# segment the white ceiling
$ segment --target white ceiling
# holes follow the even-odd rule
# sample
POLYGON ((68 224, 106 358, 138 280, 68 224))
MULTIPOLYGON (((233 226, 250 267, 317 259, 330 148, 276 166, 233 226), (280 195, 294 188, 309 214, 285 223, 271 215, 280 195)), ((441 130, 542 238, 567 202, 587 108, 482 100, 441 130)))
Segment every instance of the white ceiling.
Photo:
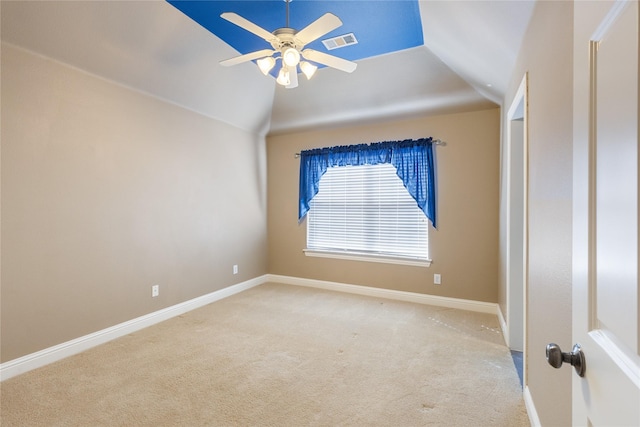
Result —
POLYGON ((277 85, 272 77, 264 77, 252 62, 228 68, 218 65, 219 61, 236 55, 235 50, 204 29, 165 1, 2 1, 0 5, 2 41, 27 49, 246 130, 264 134, 340 124, 356 123, 422 114, 436 114, 484 108, 501 103, 514 66, 517 54, 534 6, 534 1, 420 1, 425 46, 358 61, 358 68, 352 75, 328 68, 320 69, 311 81, 301 81, 298 88, 288 90, 277 85))

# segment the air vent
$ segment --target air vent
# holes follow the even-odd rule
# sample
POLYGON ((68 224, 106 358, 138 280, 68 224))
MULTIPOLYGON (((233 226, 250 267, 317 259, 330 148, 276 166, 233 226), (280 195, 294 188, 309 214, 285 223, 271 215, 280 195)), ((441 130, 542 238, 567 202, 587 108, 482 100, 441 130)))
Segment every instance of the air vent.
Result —
POLYGON ((353 33, 349 33, 347 34, 328 39, 322 40, 322 42, 327 49, 331 50, 344 47, 358 43, 357 39, 353 33))

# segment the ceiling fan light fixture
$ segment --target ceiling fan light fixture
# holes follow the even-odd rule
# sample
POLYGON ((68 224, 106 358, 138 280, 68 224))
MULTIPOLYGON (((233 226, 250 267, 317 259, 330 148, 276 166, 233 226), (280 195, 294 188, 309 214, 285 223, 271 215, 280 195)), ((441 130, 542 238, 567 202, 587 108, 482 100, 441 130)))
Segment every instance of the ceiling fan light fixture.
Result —
POLYGON ((312 77, 315 73, 318 67, 306 61, 301 61, 300 64, 300 68, 303 73, 304 73, 308 80, 312 78, 312 77))
POLYGON ((257 64, 260 70, 265 76, 268 75, 269 71, 275 66, 275 62, 276 62, 274 58, 270 56, 257 60, 257 64))
POLYGON ((277 83, 288 88, 294 88, 298 86, 298 66, 309 80, 317 70, 317 64, 326 66, 350 73, 356 69, 357 63, 311 49, 303 49, 304 47, 341 26, 343 21, 329 11, 299 31, 289 26, 289 0, 285 0, 287 5, 287 22, 286 27, 279 28, 272 32, 266 30, 252 22, 233 12, 227 12, 220 14, 221 18, 261 38, 271 45, 272 49, 264 49, 243 54, 226 60, 220 61, 221 65, 229 66, 255 60, 260 70, 266 75, 272 72, 278 59, 282 60, 282 68, 278 70, 277 83))
POLYGON ((300 61, 300 54, 297 49, 290 47, 285 50, 284 50, 282 54, 283 62, 288 66, 297 66, 300 61))
POLYGON ((288 69, 284 65, 280 70, 277 79, 277 83, 284 86, 288 86, 291 83, 290 76, 288 69))

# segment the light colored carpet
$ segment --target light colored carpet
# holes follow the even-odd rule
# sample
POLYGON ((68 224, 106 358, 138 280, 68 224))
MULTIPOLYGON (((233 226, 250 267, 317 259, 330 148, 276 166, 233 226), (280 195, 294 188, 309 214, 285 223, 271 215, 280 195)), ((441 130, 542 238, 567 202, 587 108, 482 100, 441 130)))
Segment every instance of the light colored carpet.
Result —
POLYGON ((508 349, 503 343, 496 316, 278 284, 266 284, 47 366, 0 383, 1 426, 431 426, 529 426, 517 374, 508 349))

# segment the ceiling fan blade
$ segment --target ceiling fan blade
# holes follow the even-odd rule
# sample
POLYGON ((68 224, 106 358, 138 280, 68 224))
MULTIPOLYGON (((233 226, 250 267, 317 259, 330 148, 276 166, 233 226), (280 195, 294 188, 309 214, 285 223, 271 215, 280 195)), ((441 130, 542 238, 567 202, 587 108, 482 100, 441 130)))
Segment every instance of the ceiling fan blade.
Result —
POLYGON ((224 19, 254 34, 260 37, 269 42, 277 38, 271 33, 248 20, 237 14, 232 12, 226 12, 219 15, 224 19))
POLYGON ((269 49, 265 49, 263 50, 257 51, 249 53, 232 58, 226 60, 220 61, 220 64, 224 66, 232 66, 238 64, 273 55, 277 51, 269 49))
POLYGON ((298 87, 298 79, 297 66, 290 66, 288 67, 290 82, 290 84, 286 86, 287 89, 294 88, 298 87))
POLYGON ((303 57, 311 61, 332 67, 348 73, 353 72, 357 67, 357 63, 350 61, 331 55, 318 51, 310 49, 306 49, 301 52, 303 57))
POLYGON ((331 13, 326 13, 315 21, 295 34, 295 38, 303 45, 309 44, 320 37, 341 26, 342 22, 339 18, 331 13))

